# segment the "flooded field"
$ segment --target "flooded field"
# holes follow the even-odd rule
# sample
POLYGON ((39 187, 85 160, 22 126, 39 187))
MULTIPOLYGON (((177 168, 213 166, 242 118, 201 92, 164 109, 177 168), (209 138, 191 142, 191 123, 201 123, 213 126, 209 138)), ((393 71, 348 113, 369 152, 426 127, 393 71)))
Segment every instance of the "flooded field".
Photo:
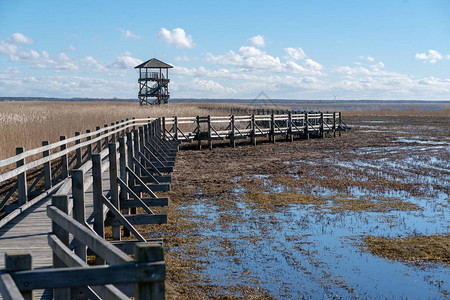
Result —
POLYGON ((348 117, 352 131, 335 138, 300 140, 291 143, 263 144, 256 147, 244 146, 236 148, 218 147, 211 151, 181 151, 176 167, 169 209, 169 224, 145 229, 150 236, 162 236, 166 243, 166 260, 168 264, 168 297, 191 297, 234 298, 245 297, 287 299, 310 298, 399 298, 420 299, 448 297, 450 289, 450 200, 449 196, 450 166, 450 123, 447 117, 348 117))

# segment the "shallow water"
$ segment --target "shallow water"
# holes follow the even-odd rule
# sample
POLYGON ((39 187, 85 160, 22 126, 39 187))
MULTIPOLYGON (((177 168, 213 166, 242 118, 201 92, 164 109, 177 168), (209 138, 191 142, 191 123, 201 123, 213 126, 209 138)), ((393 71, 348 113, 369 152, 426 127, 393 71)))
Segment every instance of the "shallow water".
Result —
MULTIPOLYGON (((285 162, 294 168, 304 165, 333 165, 344 168, 348 173, 358 169, 355 179, 363 180, 375 175, 389 181, 397 181, 419 185, 414 191, 399 189, 378 190, 362 187, 349 187, 346 192, 348 197, 385 197, 396 198, 416 204, 421 209, 409 211, 395 210, 381 212, 317 210, 309 205, 292 205, 271 211, 258 209, 244 200, 245 187, 237 184, 233 191, 235 198, 233 206, 219 206, 204 197, 187 207, 193 213, 192 218, 202 218, 205 230, 201 234, 205 237, 214 237, 203 242, 205 249, 209 249, 209 260, 214 262, 206 265, 203 274, 213 284, 225 286, 238 283, 256 288, 262 287, 277 299, 314 298, 371 298, 444 299, 450 290, 450 268, 442 265, 429 263, 416 265, 403 263, 378 257, 362 250, 359 239, 363 236, 370 235, 389 237, 401 237, 449 233, 450 219, 449 198, 450 164, 450 144, 446 141, 430 141, 430 137, 417 135, 412 137, 400 137, 392 140, 393 146, 362 148, 315 161, 301 161, 285 162), (223 216, 227 218, 226 224, 220 221, 223 216)), ((344 192, 319 186, 309 193, 330 200, 330 209, 333 205, 332 198, 344 192)), ((262 174, 252 177, 271 187, 272 194, 285 191, 286 187, 272 183, 269 175, 262 174)), ((383 128, 375 126, 367 126, 363 129, 377 132, 383 128)))

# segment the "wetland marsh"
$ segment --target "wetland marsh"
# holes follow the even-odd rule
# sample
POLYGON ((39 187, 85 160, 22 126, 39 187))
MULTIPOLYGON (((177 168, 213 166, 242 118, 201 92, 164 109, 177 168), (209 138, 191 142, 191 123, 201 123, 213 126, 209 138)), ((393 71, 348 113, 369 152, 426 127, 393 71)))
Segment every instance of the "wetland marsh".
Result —
POLYGON ((168 298, 274 298, 279 299, 318 298, 446 298, 450 290, 449 184, 450 176, 449 122, 446 116, 416 116, 346 116, 345 120, 353 127, 351 131, 335 138, 300 140, 293 142, 262 143, 256 147, 242 145, 236 148, 217 147, 210 151, 185 150, 180 152, 173 178, 168 224, 143 228, 149 236, 164 237, 168 272, 168 298))

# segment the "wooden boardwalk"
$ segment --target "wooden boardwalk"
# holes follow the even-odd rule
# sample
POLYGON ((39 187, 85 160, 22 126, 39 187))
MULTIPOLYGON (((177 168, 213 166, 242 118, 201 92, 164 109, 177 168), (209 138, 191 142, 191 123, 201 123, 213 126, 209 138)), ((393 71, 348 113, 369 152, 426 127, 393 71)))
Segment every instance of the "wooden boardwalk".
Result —
POLYGON ((154 192, 170 191, 170 174, 173 170, 179 143, 196 140, 200 148, 202 140, 206 140, 212 149, 212 141, 229 139, 233 147, 236 140, 249 138, 252 144, 256 144, 256 137, 267 137, 274 143, 277 135, 292 140, 294 135, 309 138, 310 133, 320 138, 327 132, 334 133, 346 130, 342 123, 340 114, 290 114, 284 115, 247 116, 145 119, 117 122, 96 131, 66 139, 62 137, 60 142, 49 144, 44 141, 42 147, 24 152, 24 148, 18 148, 16 156, 0 161, 0 167, 15 164, 16 168, 0 175, 0 183, 16 178, 16 184, 1 202, 0 207, 17 190, 19 207, 0 221, 0 292, 8 299, 22 299, 34 291, 34 299, 68 299, 81 295, 86 299, 127 299, 131 297, 146 300, 151 293, 155 299, 164 299, 165 265, 161 239, 147 240, 135 229, 134 225, 167 223, 167 216, 154 214, 151 207, 169 205, 169 198, 159 198, 154 192), (27 172, 40 167, 41 175, 27 183, 27 172), (112 226, 113 245, 104 239, 105 226, 112 226), (121 234, 129 232, 135 237, 134 241, 121 241, 121 234), (96 257, 94 266, 87 264, 87 251, 96 257), (94 287, 88 276, 81 276, 80 272, 96 275, 94 287), (29 195, 43 190, 40 195, 32 199, 29 195), (56 160, 58 164, 56 170, 50 165, 56 160), (127 256, 135 250, 135 260, 127 256), (104 268, 105 261, 115 268, 104 268), (144 213, 135 214, 138 206, 144 213), (33 264, 23 263, 31 258, 33 264), (136 289, 130 289, 130 284, 135 285, 136 289), (51 153, 52 149, 60 152, 51 153))

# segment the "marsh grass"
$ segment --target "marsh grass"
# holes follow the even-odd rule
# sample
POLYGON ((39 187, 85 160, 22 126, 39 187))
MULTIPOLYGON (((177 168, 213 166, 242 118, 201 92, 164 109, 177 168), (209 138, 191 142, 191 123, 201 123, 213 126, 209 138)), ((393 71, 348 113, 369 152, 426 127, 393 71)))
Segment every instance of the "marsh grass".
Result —
POLYGON ((76 102, 72 101, 62 102, 48 102, 36 101, 24 102, 6 101, 0 103, 0 160, 15 155, 15 147, 23 147, 27 150, 41 146, 42 140, 47 140, 51 143, 58 141, 60 136, 73 137, 76 131, 83 133, 88 129, 94 131, 97 126, 103 127, 105 124, 109 125, 114 122, 132 118, 186 116, 192 116, 212 114, 218 115, 226 113, 222 111, 200 109, 197 104, 171 104, 160 106, 141 106, 137 103, 123 102, 76 102))
POLYGON ((370 235, 363 238, 364 245, 368 251, 375 255, 393 260, 398 260, 407 263, 412 263, 416 264, 426 262, 435 262, 450 265, 450 234, 438 235, 420 236, 400 238, 393 238, 379 237, 370 235))

